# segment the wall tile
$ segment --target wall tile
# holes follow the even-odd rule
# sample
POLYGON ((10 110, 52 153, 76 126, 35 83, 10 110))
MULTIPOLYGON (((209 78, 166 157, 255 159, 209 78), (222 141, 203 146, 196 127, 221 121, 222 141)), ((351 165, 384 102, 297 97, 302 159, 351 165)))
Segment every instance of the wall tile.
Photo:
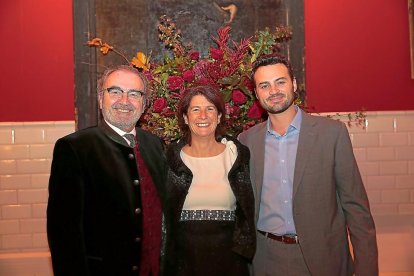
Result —
POLYGON ((414 132, 410 132, 408 135, 409 139, 407 140, 409 141, 408 144, 410 145, 414 145, 414 132))
POLYGON ((365 176, 374 175, 379 175, 379 162, 367 162, 361 161, 363 162, 357 162, 361 175, 365 176))
POLYGON ((37 248, 47 248, 48 250, 48 242, 46 233, 34 233, 33 236, 33 246, 37 248))
POLYGON ((355 158, 357 159, 355 160, 362 161, 366 161, 366 156, 367 156, 366 152, 366 148, 354 148, 353 150, 355 158))
POLYGON ((352 135, 353 137, 352 141, 353 147, 357 147, 355 148, 362 147, 375 147, 379 146, 379 134, 377 133, 368 133, 360 134, 356 133, 352 135))
POLYGON ((372 191, 367 191, 367 193, 369 201, 371 204, 376 203, 380 203, 382 202, 381 197, 381 191, 379 190, 370 190, 372 191))
POLYGON ((46 219, 44 218, 37 218, 35 219, 22 219, 20 222, 20 229, 21 233, 45 233, 46 231, 46 219))
POLYGON ((44 143, 44 132, 43 128, 37 127, 27 127, 23 128, 16 128, 15 131, 15 143, 18 144, 39 144, 44 143))
POLYGON ((16 161, 14 160, 0 160, 0 175, 13 174, 14 174, 17 172, 17 168, 16 161))
POLYGON ((405 189, 403 190, 383 190, 382 193, 382 202, 385 203, 406 203, 410 202, 410 191, 405 189))
POLYGON ((17 204, 17 191, 15 190, 4 190, 0 191, 0 205, 17 204))
POLYGON ((0 145, 0 159, 4 160, 13 159, 11 160, 17 159, 21 159, 28 158, 29 156, 29 145, 0 145))
POLYGON ((367 155, 367 159, 368 161, 387 160, 394 160, 395 158, 394 148, 392 147, 376 147, 374 148, 367 148, 366 151, 367 155))
POLYGON ((398 117, 396 121, 396 124, 397 132, 407 132, 414 131, 414 116, 406 116, 402 117, 398 117))
POLYGON ((375 215, 398 215, 398 204, 370 204, 371 213, 373 214, 375 220, 375 215))
POLYGON ((414 174, 414 161, 409 161, 409 166, 408 173, 410 174, 414 174))
POLYGON ((404 133, 380 133, 379 135, 380 145, 383 146, 403 146, 408 144, 408 134, 403 132, 404 133))
MULTIPOLYGON (((414 160, 414 146, 405 147, 405 146, 403 147, 399 147, 395 149, 396 151, 396 158, 399 160, 414 160)), ((414 125, 414 122, 413 123, 414 125)))
POLYGON ((406 215, 407 214, 414 214, 414 204, 400 204, 399 207, 399 213, 402 214, 406 215))
POLYGON ((47 143, 51 143, 54 144, 58 139, 74 132, 75 130, 75 126, 73 125, 74 126, 70 126, 55 128, 50 128, 50 127, 45 129, 45 140, 47 143))
POLYGON ((0 220, 0 233, 1 235, 6 234, 19 233, 19 221, 17 220, 0 220))
POLYGON ((47 189, 30 189, 26 190, 19 190, 18 193, 18 201, 20 204, 31 203, 46 203, 48 199, 48 193, 47 189))
POLYGON ((4 235, 0 238, 2 238, 3 249, 18 249, 32 247, 32 236, 29 234, 18 234, 14 235, 4 235))
POLYGON ((5 219, 11 219, 26 218, 30 218, 32 214, 31 213, 31 205, 4 205, 6 206, 2 206, 2 218, 5 219))
POLYGON ((35 159, 48 158, 50 159, 52 155, 54 146, 54 144, 36 144, 34 145, 30 145, 30 158, 35 159))
POLYGON ((31 179, 33 189, 34 188, 48 188, 49 177, 50 175, 49 173, 47 174, 32 174, 31 179))
POLYGON ((367 190, 374 189, 382 190, 383 189, 390 189, 395 188, 395 176, 385 176, 373 175, 371 176, 367 176, 367 181, 365 182, 365 186, 367 190))
POLYGON ((31 173, 49 173, 50 171, 50 167, 51 161, 48 159, 27 159, 25 160, 17 160, 17 172, 20 173, 24 174, 31 173))
POLYGON ((32 210, 33 218, 46 218, 47 203, 37 203, 32 205, 32 210))
POLYGON ((13 143, 12 134, 12 129, 0 129, 0 145, 5 144, 11 144, 13 143))
POLYGON ((380 164, 380 175, 397 175, 406 174, 408 170, 408 162, 404 161, 381 161, 380 164))
POLYGON ((0 190, 4 190, 21 189, 30 188, 31 186, 31 176, 29 175, 0 175, 0 190))
POLYGON ((392 117, 385 117, 382 116, 378 117, 371 117, 367 118, 367 121, 366 126, 367 132, 394 132, 394 118, 392 117))
POLYGON ((399 188, 409 188, 414 189, 414 175, 401 175, 396 177, 396 187, 399 188))

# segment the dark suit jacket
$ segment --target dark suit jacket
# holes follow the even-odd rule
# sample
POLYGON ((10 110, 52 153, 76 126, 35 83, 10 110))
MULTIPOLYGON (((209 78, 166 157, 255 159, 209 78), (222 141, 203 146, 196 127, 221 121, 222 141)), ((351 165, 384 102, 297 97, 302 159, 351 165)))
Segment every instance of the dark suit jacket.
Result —
MULTIPOLYGON (((344 124, 324 117, 316 117, 304 113, 300 132, 294 173, 293 194, 293 216, 303 255, 312 275, 325 276, 351 275, 355 269, 356 275, 378 275, 378 258, 375 225, 369 209, 368 200, 354 156, 352 147, 348 132, 344 124), (348 231, 353 247, 355 262, 351 258, 348 241, 348 231)), ((258 216, 264 169, 264 147, 265 135, 267 128, 264 122, 242 133, 239 138, 242 143, 248 146, 251 152, 251 174, 253 186, 255 192, 256 212, 256 220, 258 216)))
MULTIPOLYGON (((109 127, 106 123, 102 122, 99 126, 81 130, 60 139, 56 143, 54 151, 49 186, 49 199, 47 211, 47 230, 54 271, 55 275, 139 275, 132 271, 132 266, 139 265, 140 244, 134 239, 141 234, 141 221, 134 212, 139 200, 139 188, 134 187, 134 180, 138 180, 138 172, 133 150, 128 145, 125 140, 109 127)), ((137 128, 137 133, 139 144, 139 150, 149 170, 162 202, 165 194, 163 190, 165 183, 167 169, 161 141, 155 136, 137 128)))

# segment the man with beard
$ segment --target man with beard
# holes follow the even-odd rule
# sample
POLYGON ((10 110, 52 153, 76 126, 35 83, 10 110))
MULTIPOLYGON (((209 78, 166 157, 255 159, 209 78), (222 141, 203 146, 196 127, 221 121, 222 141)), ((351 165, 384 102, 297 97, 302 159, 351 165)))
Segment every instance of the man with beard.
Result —
POLYGON ((162 238, 162 210, 168 210, 164 205, 164 183, 166 179, 166 163, 163 152, 163 144, 159 138, 135 126, 145 108, 149 96, 145 77, 134 68, 127 66, 120 66, 106 70, 99 81, 97 89, 99 104, 103 117, 98 126, 81 130, 57 140, 54 150, 49 185, 49 199, 47 211, 47 232, 55 276, 66 275, 160 275, 160 257, 162 238))
POLYGON ((291 67, 287 60, 278 56, 272 55, 262 57, 253 64, 252 77, 254 82, 256 95, 261 105, 268 112, 268 120, 242 133, 239 138, 242 143, 248 146, 251 152, 251 175, 256 204, 257 249, 253 264, 254 275, 316 275, 321 276, 344 275, 378 275, 378 258, 375 226, 370 212, 368 200, 354 156, 348 132, 343 123, 323 117, 308 115, 294 104, 297 86, 291 67), (348 235, 352 244, 353 258, 351 256, 348 235))

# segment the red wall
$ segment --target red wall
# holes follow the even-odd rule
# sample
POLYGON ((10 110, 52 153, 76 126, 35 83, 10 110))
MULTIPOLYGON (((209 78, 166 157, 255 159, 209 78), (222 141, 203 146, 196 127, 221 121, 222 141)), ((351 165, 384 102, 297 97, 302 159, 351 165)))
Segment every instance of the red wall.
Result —
MULTIPOLYGON (((359 110, 365 108, 370 111, 393 110, 414 110, 414 81, 410 77, 409 35, 408 28, 407 1, 371 0, 305 0, 306 81, 307 85, 308 104, 320 112, 359 110)), ((2 0, 0 6, 0 51, 2 59, 0 66, 0 89, 2 97, 0 103, 0 122, 18 121, 39 121, 74 120, 74 93, 72 11, 72 0, 2 0)))
POLYGON ((315 107, 318 112, 343 111, 352 111, 364 108, 370 111, 393 110, 414 110, 414 80, 411 80, 409 46, 408 9, 407 0, 392 1, 382 0, 305 0, 306 85, 308 104, 315 107))
POLYGON ((0 70, 0 91, 1 95, 0 108, 0 121, 4 122, 19 121, 39 121, 74 120, 74 90, 72 12, 72 0, 1 0, 0 7, 0 51, 1 55, 0 70))

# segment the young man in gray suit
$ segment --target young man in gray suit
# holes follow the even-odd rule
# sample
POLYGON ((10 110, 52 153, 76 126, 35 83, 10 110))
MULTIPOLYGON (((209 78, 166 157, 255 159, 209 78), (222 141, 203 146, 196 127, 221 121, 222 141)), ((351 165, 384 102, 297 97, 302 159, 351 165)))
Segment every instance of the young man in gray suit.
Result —
POLYGON ((252 74, 257 98, 269 116, 268 120, 242 133, 239 138, 242 143, 248 146, 251 152, 251 177, 256 200, 257 238, 257 250, 253 265, 254 275, 290 275, 345 276, 354 274, 371 276, 378 275, 378 257, 375 226, 369 207, 368 200, 354 156, 348 132, 343 123, 323 117, 307 115, 294 102, 297 86, 291 67, 287 60, 278 56, 263 56, 255 62, 252 74), (348 235, 351 241, 353 250, 353 259, 351 256, 348 235))
POLYGON ((135 69, 129 66, 119 66, 105 71, 98 84, 98 97, 103 119, 98 126, 80 130, 58 140, 55 145, 49 185, 49 198, 47 212, 47 231, 52 260, 54 275, 59 276, 65 275, 76 276, 150 275, 155 276, 160 274, 160 258, 162 230, 162 212, 167 210, 164 199, 167 167, 163 152, 163 144, 159 138, 135 126, 145 108, 148 92, 145 77, 135 69))

